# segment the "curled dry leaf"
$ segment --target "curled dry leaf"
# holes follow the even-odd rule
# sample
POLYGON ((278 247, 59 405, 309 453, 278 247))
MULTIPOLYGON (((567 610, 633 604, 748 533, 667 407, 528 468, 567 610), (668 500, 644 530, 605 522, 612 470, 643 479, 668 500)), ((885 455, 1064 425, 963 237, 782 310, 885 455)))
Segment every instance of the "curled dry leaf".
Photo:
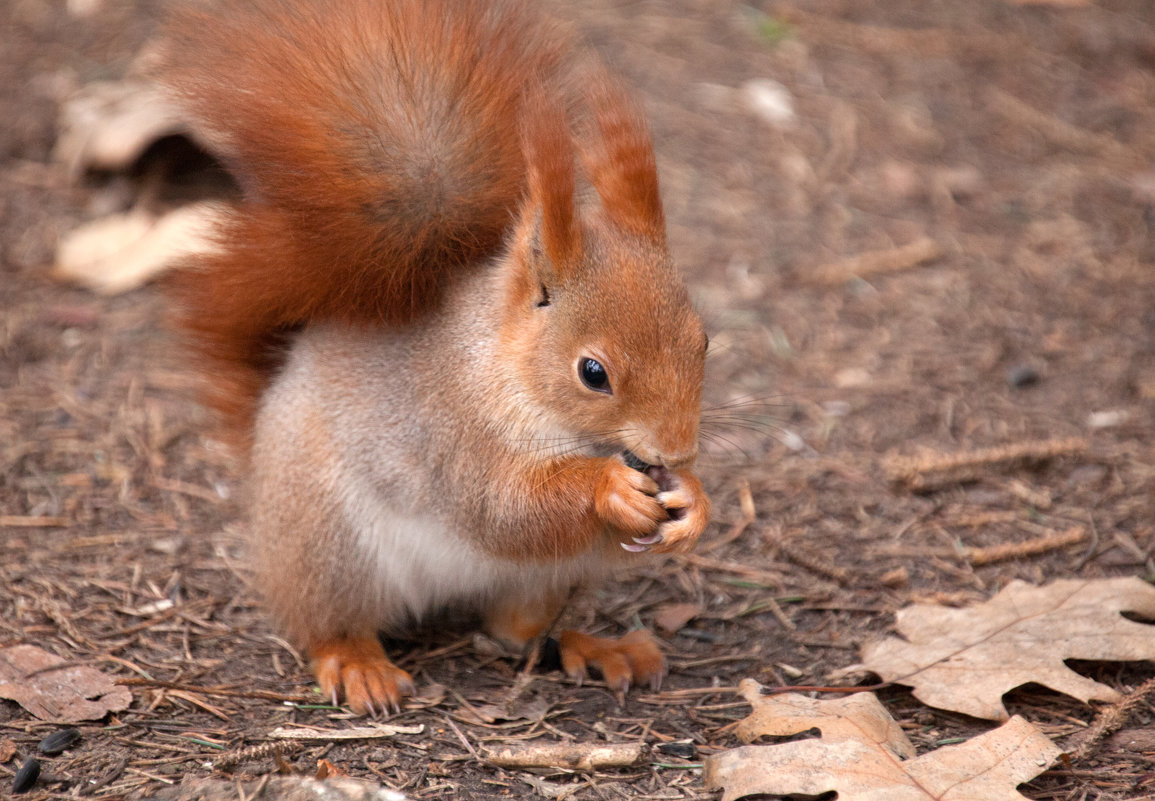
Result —
POLYGON ((822 737, 773 745, 746 745, 706 759, 704 778, 708 789, 723 789, 722 801, 731 801, 751 795, 815 795, 836 791, 840 801, 1022 801, 1016 787, 1047 769, 1062 751, 1023 718, 1015 717, 999 728, 961 744, 945 747, 916 758, 913 747, 874 695, 865 693, 828 701, 793 695, 763 697, 757 684, 746 679, 740 689, 754 707, 754 712, 739 724, 738 735, 749 741, 765 735, 784 736, 818 728, 822 737))
POLYGON ((59 134, 54 151, 56 160, 65 164, 74 180, 87 170, 124 171, 132 167, 153 144, 169 135, 181 135, 194 138, 190 125, 179 108, 157 84, 143 79, 129 79, 124 81, 91 83, 80 90, 62 106, 59 123, 59 134))
POLYGON ((1148 618, 1155 617, 1155 588, 1136 577, 1095 580, 1061 580, 1039 588, 1018 580, 1011 583, 990 600, 963 610, 931 604, 918 604, 898 611, 895 629, 903 638, 892 637, 863 647, 862 664, 854 668, 871 671, 885 680, 912 686, 915 697, 932 706, 986 719, 1005 720, 1009 716, 1001 700, 1003 694, 1030 681, 1082 700, 1117 701, 1122 695, 1110 687, 1080 675, 1063 664, 1065 659, 1122 661, 1155 660, 1155 628, 1123 618, 1122 612, 1133 612, 1148 618))
MULTIPOLYGON (((63 237, 57 249, 54 276, 74 281, 104 295, 124 292, 140 286, 187 255, 201 253, 213 248, 212 232, 224 207, 220 202, 201 201, 174 208, 160 208, 144 190, 131 211, 98 218, 63 237)), ((159 85, 139 77, 117 82, 101 82, 88 85, 63 105, 54 157, 65 164, 74 181, 91 170, 127 174, 139 168, 146 153, 160 141, 173 136, 182 137, 207 155, 212 150, 184 113, 159 85)))
POLYGON ((57 722, 76 722, 103 718, 109 711, 122 711, 131 703, 132 695, 128 688, 115 684, 112 678, 97 670, 83 665, 71 665, 61 658, 32 645, 18 645, 0 650, 0 697, 15 701, 36 717, 57 722))

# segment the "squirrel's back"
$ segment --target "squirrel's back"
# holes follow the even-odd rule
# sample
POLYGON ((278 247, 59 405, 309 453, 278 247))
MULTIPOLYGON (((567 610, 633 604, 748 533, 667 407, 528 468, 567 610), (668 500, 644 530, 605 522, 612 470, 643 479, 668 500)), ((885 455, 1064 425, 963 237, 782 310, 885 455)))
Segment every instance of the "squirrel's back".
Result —
POLYGON ((278 346, 285 335, 315 319, 402 325, 435 306, 452 274, 497 252, 525 194, 527 173, 523 144, 527 97, 547 96, 550 106, 565 108, 577 66, 568 35, 523 0, 247 0, 243 3, 191 4, 169 27, 163 58, 163 75, 241 186, 243 210, 222 225, 220 249, 177 278, 183 324, 213 373, 213 402, 243 442, 258 398, 279 359, 278 346))

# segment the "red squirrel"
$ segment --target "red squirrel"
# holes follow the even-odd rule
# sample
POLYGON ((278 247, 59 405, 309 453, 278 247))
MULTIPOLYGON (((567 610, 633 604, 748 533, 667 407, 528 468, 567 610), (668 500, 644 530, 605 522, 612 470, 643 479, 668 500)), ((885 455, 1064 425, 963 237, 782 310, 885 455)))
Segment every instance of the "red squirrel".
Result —
MULTIPOLYGON (((531 2, 510 0, 247 0, 243 3, 193 3, 171 22, 163 58, 164 80, 237 179, 243 196, 220 226, 217 247, 176 279, 182 323, 212 384, 211 399, 247 466, 252 561, 264 601, 289 641, 307 653, 323 693, 363 714, 388 712, 415 690, 410 676, 388 659, 378 638, 444 608, 474 608, 491 636, 520 649, 551 626, 573 588, 638 559, 638 552, 675 553, 691 550, 708 522, 710 502, 694 472, 707 335, 669 256, 652 143, 644 118, 615 81, 531 2)), ((575 678, 595 666, 615 690, 662 679, 663 654, 646 631, 606 640, 566 630, 558 636, 563 668, 575 678)))

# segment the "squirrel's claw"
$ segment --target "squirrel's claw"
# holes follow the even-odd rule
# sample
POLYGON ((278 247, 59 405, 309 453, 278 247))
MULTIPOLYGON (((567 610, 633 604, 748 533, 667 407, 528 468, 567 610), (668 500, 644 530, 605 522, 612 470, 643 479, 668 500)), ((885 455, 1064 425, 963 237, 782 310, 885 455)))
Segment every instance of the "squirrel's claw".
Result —
POLYGON ((659 493, 655 498, 668 512, 668 519, 660 524, 657 531, 660 541, 653 549, 659 553, 685 553, 692 550, 709 522, 710 502, 699 479, 687 469, 670 472, 670 489, 659 493))

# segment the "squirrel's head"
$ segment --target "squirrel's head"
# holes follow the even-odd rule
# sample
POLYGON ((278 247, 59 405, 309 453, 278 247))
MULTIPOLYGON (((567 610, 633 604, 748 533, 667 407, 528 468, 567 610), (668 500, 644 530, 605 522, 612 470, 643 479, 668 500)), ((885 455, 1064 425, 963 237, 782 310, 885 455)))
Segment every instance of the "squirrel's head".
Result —
POLYGON ((591 118, 576 138, 584 171, 598 198, 582 205, 575 201, 574 139, 563 115, 534 96, 527 103, 525 142, 529 193, 505 268, 510 271, 502 342, 516 362, 531 404, 549 418, 559 450, 630 453, 636 461, 673 468, 691 464, 697 455, 700 402, 708 337, 669 255, 650 135, 639 112, 608 79, 599 79, 586 88, 591 118))

